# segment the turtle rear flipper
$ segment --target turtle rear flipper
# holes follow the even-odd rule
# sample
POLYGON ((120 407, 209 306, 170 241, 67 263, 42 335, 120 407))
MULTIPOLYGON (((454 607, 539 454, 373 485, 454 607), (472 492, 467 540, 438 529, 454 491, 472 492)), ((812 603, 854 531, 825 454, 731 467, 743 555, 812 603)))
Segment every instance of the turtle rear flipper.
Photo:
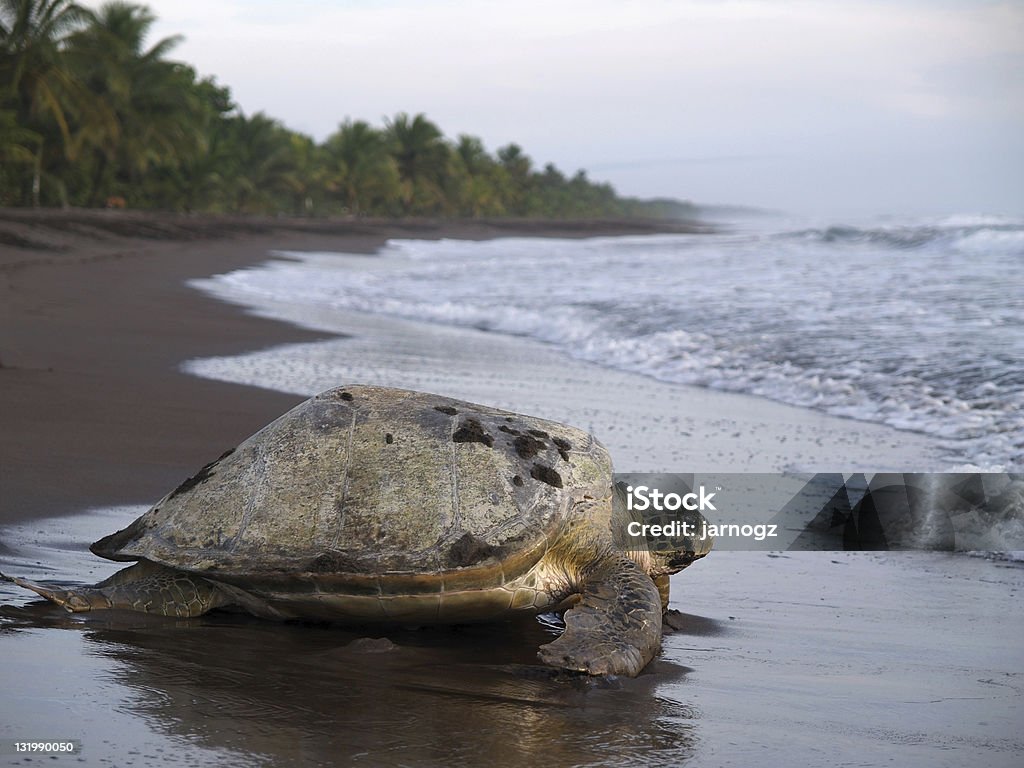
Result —
POLYGON ((18 578, 0 575, 4 579, 30 590, 72 612, 119 609, 177 617, 192 617, 201 615, 214 608, 228 604, 228 600, 222 592, 205 579, 149 562, 140 562, 116 573, 107 579, 93 586, 69 588, 49 587, 18 578))
POLYGON ((636 676, 660 649, 662 617, 662 607, 658 588, 642 569, 626 557, 612 558, 601 564, 586 583, 580 602, 565 614, 565 631, 558 639, 541 647, 538 656, 545 664, 595 675, 611 674, 636 676))

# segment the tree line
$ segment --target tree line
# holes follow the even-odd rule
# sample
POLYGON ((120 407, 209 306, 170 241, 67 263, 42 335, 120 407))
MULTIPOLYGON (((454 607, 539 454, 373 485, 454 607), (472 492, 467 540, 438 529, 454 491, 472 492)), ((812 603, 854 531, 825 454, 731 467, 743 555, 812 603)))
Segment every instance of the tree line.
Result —
POLYGON ((115 0, 93 12, 67 0, 0 0, 0 205, 109 207, 206 212, 308 215, 416 215, 474 217, 515 216, 569 218, 624 216, 684 217, 693 213, 691 205, 669 200, 642 201, 618 196, 609 184, 590 181, 583 170, 569 177, 550 163, 539 169, 517 144, 509 144, 490 154, 479 138, 463 134, 451 141, 426 116, 400 113, 377 127, 361 120, 346 120, 321 144, 260 112, 247 116, 232 100, 230 90, 167 56, 182 39, 177 35, 146 45, 155 17, 147 6, 115 0))

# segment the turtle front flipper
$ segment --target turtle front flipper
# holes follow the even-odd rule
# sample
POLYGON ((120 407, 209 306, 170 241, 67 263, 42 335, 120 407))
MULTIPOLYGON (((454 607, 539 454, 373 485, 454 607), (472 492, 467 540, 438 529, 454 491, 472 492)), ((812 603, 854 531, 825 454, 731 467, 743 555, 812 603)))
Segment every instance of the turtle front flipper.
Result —
POLYGON ((202 578, 149 562, 140 562, 118 572, 94 586, 69 588, 49 587, 18 578, 0 575, 4 579, 30 590, 72 612, 119 609, 177 617, 192 617, 201 615, 214 608, 228 604, 227 597, 210 582, 202 578))
POLYGON ((537 657, 548 665, 595 675, 617 674, 634 677, 648 664, 661 647, 662 606, 658 587, 642 569, 626 557, 611 557, 599 565, 589 576, 580 601, 565 614, 565 631, 558 639, 541 647, 537 657))

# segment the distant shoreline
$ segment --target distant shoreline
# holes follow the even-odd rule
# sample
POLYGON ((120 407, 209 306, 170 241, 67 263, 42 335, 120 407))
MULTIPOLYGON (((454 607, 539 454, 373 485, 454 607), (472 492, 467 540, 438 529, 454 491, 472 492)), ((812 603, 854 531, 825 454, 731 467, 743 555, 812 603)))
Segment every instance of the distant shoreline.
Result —
POLYGON ((408 217, 392 218, 352 217, 311 218, 115 210, 76 208, 68 209, 0 207, 0 267, 13 262, 36 261, 49 254, 122 250, 134 240, 141 246, 164 242, 217 241, 259 238, 306 236, 370 238, 380 242, 393 237, 483 239, 507 236, 578 237, 655 234, 706 234, 716 231, 716 226, 702 221, 653 218, 610 218, 550 219, 503 217, 473 219, 408 217))
POLYGON ((440 238, 485 239, 504 236, 578 237, 710 231, 704 224, 655 220, 548 220, 308 219, 170 214, 98 210, 0 209, 0 406, 0 489, 0 524, 61 514, 101 505, 150 503, 227 447, 231 447, 302 399, 297 396, 201 379, 179 372, 181 361, 196 357, 234 354, 327 336, 249 314, 190 289, 185 281, 263 263, 271 250, 325 250, 372 254, 391 238, 440 238))

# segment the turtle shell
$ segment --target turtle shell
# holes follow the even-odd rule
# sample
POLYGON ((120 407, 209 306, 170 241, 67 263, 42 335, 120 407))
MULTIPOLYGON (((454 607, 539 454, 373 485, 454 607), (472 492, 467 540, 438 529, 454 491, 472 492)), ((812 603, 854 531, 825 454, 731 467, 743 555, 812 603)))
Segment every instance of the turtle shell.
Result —
POLYGON ((253 581, 283 587, 299 580, 315 591, 373 594, 480 588, 500 585, 530 570, 559 534, 575 500, 608 495, 612 480, 609 454, 592 436, 569 426, 429 394, 372 386, 349 386, 329 390, 302 403, 182 483, 130 526, 93 544, 92 552, 115 561, 148 560, 244 587, 253 581))

